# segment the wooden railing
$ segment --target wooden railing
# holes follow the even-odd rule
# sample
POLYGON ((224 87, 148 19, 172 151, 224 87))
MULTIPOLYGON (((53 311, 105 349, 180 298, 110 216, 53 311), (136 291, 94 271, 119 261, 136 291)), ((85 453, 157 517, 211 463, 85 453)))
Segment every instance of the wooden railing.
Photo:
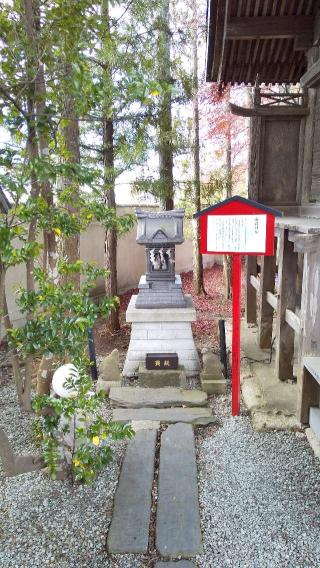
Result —
POLYGON ((307 106, 308 102, 308 95, 306 91, 292 92, 275 92, 272 90, 262 90, 260 86, 255 86, 253 90, 253 103, 254 107, 265 106, 269 107, 274 106, 281 106, 283 105, 296 107, 299 106, 307 106))
POLYGON ((258 343, 261 348, 275 348, 275 374, 281 380, 293 379, 293 365, 294 355, 300 369, 302 358, 306 355, 320 355, 320 219, 313 219, 290 217, 284 217, 276 221, 275 255, 271 257, 247 257, 247 303, 246 310, 247 322, 258 324, 258 343), (299 351, 295 354, 295 343, 299 351), (300 339, 295 342, 297 335, 300 339))

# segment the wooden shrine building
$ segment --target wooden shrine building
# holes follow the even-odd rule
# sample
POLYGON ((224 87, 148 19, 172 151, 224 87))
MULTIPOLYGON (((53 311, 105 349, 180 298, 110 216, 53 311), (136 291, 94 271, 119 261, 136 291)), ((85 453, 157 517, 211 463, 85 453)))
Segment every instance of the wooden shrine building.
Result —
POLYGON ((320 2, 310 0, 208 0, 207 23, 208 27, 206 72, 207 80, 224 84, 244 84, 253 86, 252 105, 246 108, 230 104, 232 113, 250 117, 250 149, 248 197, 281 210, 285 216, 276 220, 277 254, 273 257, 249 257, 247 265, 247 296, 246 317, 248 323, 256 323, 258 327, 258 342, 261 348, 271 348, 274 336, 275 358, 275 374, 282 381, 293 379, 295 366, 298 383, 298 418, 304 423, 309 423, 320 438, 320 155, 320 2), (286 83, 287 89, 269 88, 286 83))

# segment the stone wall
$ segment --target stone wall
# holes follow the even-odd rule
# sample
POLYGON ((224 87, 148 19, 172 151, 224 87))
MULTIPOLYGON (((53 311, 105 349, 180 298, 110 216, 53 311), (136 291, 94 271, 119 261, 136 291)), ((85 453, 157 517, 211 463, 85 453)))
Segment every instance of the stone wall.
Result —
MULTIPOLYGON (((136 244, 136 225, 133 229, 119 239, 118 248, 118 261, 117 265, 119 290, 122 292, 137 286, 141 275, 145 272, 145 247, 136 244)), ((103 266, 104 258, 104 231, 101 225, 93 222, 81 236, 80 243, 80 252, 82 260, 89 262, 94 262, 99 266, 103 266)), ((9 311, 14 325, 17 326, 24 324, 24 319, 21 315, 15 303, 15 291, 20 284, 25 285, 25 271, 23 265, 8 270, 6 284, 9 311)), ((176 247, 176 269, 177 273, 192 270, 192 241, 188 239, 182 244, 176 247)), ((216 257, 212 255, 206 255, 204 259, 205 266, 211 266, 216 262, 220 263, 220 257, 216 257)), ((118 215, 134 212, 135 206, 117 206, 118 215)), ((98 284, 96 294, 99 295, 104 293, 104 284, 102 279, 98 284)), ((157 210, 157 206, 147 206, 143 208, 157 210)), ((0 338, 3 332, 1 323, 0 325, 0 338)))

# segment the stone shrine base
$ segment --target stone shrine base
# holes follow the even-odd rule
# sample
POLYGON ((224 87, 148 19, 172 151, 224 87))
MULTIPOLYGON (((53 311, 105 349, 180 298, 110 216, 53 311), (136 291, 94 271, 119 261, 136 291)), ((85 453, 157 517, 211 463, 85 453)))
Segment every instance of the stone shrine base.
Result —
POLYGON ((146 367, 143 363, 139 363, 138 374, 139 383, 140 387, 153 388, 171 387, 175 387, 186 388, 186 380, 184 368, 181 364, 177 370, 152 370, 146 369, 146 367))
POLYGON ((130 301, 126 314, 126 321, 132 323, 131 338, 123 371, 123 375, 128 377, 137 376, 140 363, 145 363, 145 358, 147 353, 163 353, 174 352, 178 354, 179 364, 184 366, 186 375, 189 376, 197 375, 200 370, 200 364, 198 354, 194 342, 191 326, 191 322, 196 320, 196 314, 192 299, 190 295, 186 295, 186 307, 180 308, 155 308, 151 309, 143 308, 136 308, 136 300, 137 296, 133 295, 130 301))

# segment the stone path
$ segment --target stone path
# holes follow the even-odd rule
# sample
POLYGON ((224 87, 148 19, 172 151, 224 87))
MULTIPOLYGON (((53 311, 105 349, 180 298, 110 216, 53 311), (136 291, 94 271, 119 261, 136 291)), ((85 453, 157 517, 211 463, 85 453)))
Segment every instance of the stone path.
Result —
POLYGON ((195 566, 193 562, 186 560, 180 560, 182 561, 174 562, 170 562, 163 561, 157 562, 154 568, 177 568, 175 567, 182 568, 195 568, 195 566))
POLYGON ((193 429, 191 425, 179 423, 171 426, 162 434, 160 456, 159 485, 156 530, 156 547, 161 556, 169 558, 186 557, 191 557, 202 553, 202 544, 198 500, 197 471, 193 429))
POLYGON ((211 409, 207 407, 207 394, 199 390, 191 390, 169 387, 164 388, 118 387, 111 388, 109 395, 110 401, 113 406, 113 421, 132 424, 136 432, 135 438, 129 442, 124 461, 114 502, 114 510, 107 540, 108 551, 113 554, 124 553, 130 554, 147 553, 150 523, 155 521, 155 546, 162 559, 154 568, 196 568, 188 559, 202 553, 202 542, 198 499, 197 470, 193 429, 193 425, 206 425, 216 421, 211 409), (151 517, 152 503, 152 493, 155 473, 154 468, 156 440, 160 424, 170 424, 162 434, 160 440, 160 463, 158 475, 158 493, 155 518, 151 517))
MULTIPOLYGON (((156 521, 156 547, 161 556, 168 560, 189 558, 202 552, 202 548, 198 496, 196 458, 192 425, 180 423, 168 427, 161 437, 159 481, 156 521)), ((108 551, 113 554, 124 553, 133 554, 146 553, 148 549, 149 527, 151 520, 151 501, 154 473, 154 465, 157 430, 139 430, 128 445, 114 502, 114 512, 107 540, 108 551)), ((162 561, 155 565, 159 568, 178 566, 180 568, 195 568, 192 562, 182 560, 178 562, 162 561)))
POLYGON ((125 408, 144 408, 151 407, 155 408, 168 407, 199 407, 207 405, 207 394, 199 390, 186 390, 178 388, 152 388, 130 387, 112 387, 109 394, 109 399, 112 405, 125 408))
POLYGON ((162 424, 170 424, 180 422, 201 425, 206 425, 210 423, 214 423, 216 420, 212 413, 212 410, 208 408, 202 408, 194 407, 192 408, 151 408, 131 409, 121 408, 113 410, 113 421, 124 423, 127 423, 133 421, 144 421, 148 420, 153 421, 158 421, 162 424))
POLYGON ((107 545, 109 553, 143 553, 147 552, 148 547, 151 506, 151 497, 154 472, 155 447, 157 434, 157 430, 143 430, 136 433, 135 437, 129 442, 123 464, 115 497, 113 516, 107 539, 107 545))

